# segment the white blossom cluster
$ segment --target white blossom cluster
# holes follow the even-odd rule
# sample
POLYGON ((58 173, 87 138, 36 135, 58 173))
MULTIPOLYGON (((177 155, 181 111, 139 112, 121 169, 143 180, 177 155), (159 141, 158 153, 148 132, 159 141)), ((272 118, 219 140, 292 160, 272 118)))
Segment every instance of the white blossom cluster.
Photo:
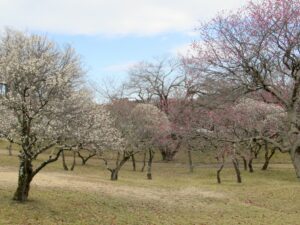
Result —
POLYGON ((285 114, 284 110, 281 106, 251 99, 249 98, 244 98, 234 107, 235 125, 240 127, 246 130, 253 135, 257 135, 270 136, 279 132, 283 129, 283 125, 285 114))
POLYGON ((158 109, 157 107, 150 104, 139 104, 132 110, 131 115, 133 123, 135 136, 141 141, 148 142, 156 142, 160 139, 167 138, 171 131, 171 125, 169 120, 166 114, 158 109))
POLYGON ((96 148, 122 149, 123 144, 117 129, 113 127, 113 121, 107 110, 102 106, 97 105, 93 102, 91 94, 81 86, 83 73, 80 60, 72 48, 68 46, 62 49, 45 37, 36 35, 32 35, 8 29, 0 39, 0 69, 1 79, 7 83, 9 90, 7 96, 2 96, 0 100, 0 109, 1 113, 0 118, 0 132, 1 136, 12 139, 21 145, 24 152, 27 156, 34 157, 46 149, 54 144, 61 144, 71 146, 82 144, 92 145, 96 148))

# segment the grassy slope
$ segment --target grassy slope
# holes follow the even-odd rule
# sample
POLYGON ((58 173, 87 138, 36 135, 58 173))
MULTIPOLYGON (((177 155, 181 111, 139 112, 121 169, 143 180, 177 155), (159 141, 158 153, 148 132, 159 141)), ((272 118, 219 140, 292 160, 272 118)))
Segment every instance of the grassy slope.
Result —
MULTIPOLYGON (((161 224, 165 225, 204 224, 289 224, 295 225, 300 224, 299 218, 300 208, 300 186, 290 165, 271 165, 270 170, 265 172, 258 170, 260 165, 256 165, 256 170, 253 175, 243 171, 243 184, 237 184, 232 169, 226 169, 222 175, 223 184, 217 185, 215 179, 215 169, 206 168, 197 168, 194 174, 189 174, 183 165, 176 163, 163 163, 155 164, 153 175, 155 180, 149 181, 145 179, 145 174, 138 172, 132 172, 129 163, 120 173, 118 182, 109 182, 109 175, 100 162, 93 160, 84 167, 80 166, 76 167, 74 172, 66 172, 61 169, 61 162, 54 163, 44 170, 34 179, 39 180, 49 177, 49 185, 32 185, 30 196, 30 201, 24 204, 18 204, 10 200, 15 188, 15 183, 5 183, 0 181, 0 224, 40 225, 45 224, 127 224, 161 224), (69 186, 55 187, 51 185, 55 178, 52 174, 58 174, 71 182, 69 186), (89 189, 80 187, 78 181, 85 182, 95 188, 89 189)), ((9 157, 1 153, 0 158, 0 171, 17 171, 17 156, 9 157)), ((176 162, 185 159, 179 155, 176 162)))

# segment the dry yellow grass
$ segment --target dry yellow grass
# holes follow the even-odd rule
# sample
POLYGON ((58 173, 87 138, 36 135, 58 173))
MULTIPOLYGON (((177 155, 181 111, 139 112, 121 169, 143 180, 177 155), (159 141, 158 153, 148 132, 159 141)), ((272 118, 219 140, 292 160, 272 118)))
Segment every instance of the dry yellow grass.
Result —
POLYGON ((176 163, 155 163, 153 173, 154 179, 151 181, 147 180, 144 173, 132 171, 130 163, 120 172, 118 181, 114 182, 109 180, 109 174, 100 161, 92 160, 85 166, 78 165, 73 172, 63 170, 60 161, 50 165, 34 178, 28 202, 24 204, 14 203, 11 198, 16 186, 18 160, 16 156, 8 157, 6 151, 0 151, 0 225, 51 225, 56 224, 67 225, 91 225, 95 224, 136 225, 160 224, 165 225, 190 225, 195 224, 203 225, 218 224, 222 225, 243 224, 273 224, 278 225, 287 224, 296 225, 300 224, 299 220, 300 206, 300 187, 299 182, 295 177, 291 164, 281 164, 271 165, 270 170, 264 172, 259 170, 259 165, 255 165, 255 174, 243 172, 243 184, 236 184, 232 168, 225 169, 222 175, 223 184, 219 185, 215 182, 215 168, 196 168, 195 173, 189 174, 186 166, 176 163))

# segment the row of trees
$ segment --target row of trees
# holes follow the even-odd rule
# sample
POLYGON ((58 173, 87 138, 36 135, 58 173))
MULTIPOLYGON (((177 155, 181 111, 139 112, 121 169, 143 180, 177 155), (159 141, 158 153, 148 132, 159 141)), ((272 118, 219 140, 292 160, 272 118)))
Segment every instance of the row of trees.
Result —
MULTIPOLYGON (((20 146, 18 186, 13 198, 18 201, 27 201, 31 180, 48 164, 54 162, 62 155, 64 161, 64 151, 70 151, 82 158, 83 165, 91 157, 96 156, 104 162, 111 174, 111 179, 116 181, 120 169, 129 158, 142 151, 148 151, 150 156, 147 173, 148 180, 152 178, 151 171, 151 165, 154 153, 155 142, 162 136, 168 136, 170 132, 170 127, 168 119, 164 113, 154 106, 149 104, 137 104, 125 101, 115 101, 108 105, 95 104, 92 92, 85 87, 83 79, 84 73, 80 59, 73 49, 69 46, 61 48, 43 36, 29 34, 12 30, 6 30, 0 41, 0 69, 1 79, 5 81, 8 92, 1 96, 1 111, 0 136, 20 146), (115 166, 110 165, 106 152, 116 155, 117 160, 115 166), (48 158, 40 163, 36 160, 42 154, 49 154, 48 158), (83 151, 89 151, 88 157, 84 157, 83 151)), ((65 163, 63 168, 68 169, 65 163)), ((71 169, 75 168, 73 163, 71 169)))
POLYGON ((196 149, 200 149, 208 145, 214 146, 225 155, 230 155, 234 163, 237 155, 252 162, 253 157, 257 156, 255 149, 265 148, 266 154, 266 169, 268 161, 275 151, 289 153, 298 178, 300 177, 299 107, 300 92, 300 3, 296 0, 266 0, 256 3, 250 2, 244 7, 234 12, 220 14, 209 22, 197 28, 199 35, 199 41, 192 42, 189 54, 175 59, 169 59, 155 60, 151 62, 140 62, 129 70, 129 80, 122 84, 116 93, 105 91, 100 91, 111 99, 126 97, 133 98, 139 102, 154 104, 167 115, 171 125, 171 134, 166 145, 160 149, 164 160, 172 160, 178 150, 182 147, 194 149, 191 143, 196 145, 196 149))
POLYGON ((47 165, 57 160, 66 151, 70 151, 79 156, 84 164, 90 157, 97 157, 103 161, 111 175, 111 180, 116 180, 122 166, 140 152, 148 155, 147 178, 152 179, 151 169, 154 154, 158 149, 164 160, 172 160, 180 148, 188 151, 190 170, 193 171, 192 154, 193 150, 216 149, 220 167, 217 172, 217 180, 221 182, 220 173, 225 164, 225 158, 230 157, 236 172, 238 182, 242 182, 237 159, 243 159, 245 168, 249 166, 253 172, 252 162, 263 147, 265 151, 266 166, 275 151, 286 152, 290 154, 298 179, 300 175, 299 109, 300 93, 300 3, 296 0, 266 0, 259 3, 250 3, 245 7, 236 12, 218 16, 198 29, 200 34, 199 41, 192 44, 190 54, 174 59, 169 58, 150 62, 140 62, 129 70, 129 79, 120 88, 106 89, 102 93, 109 97, 109 103, 102 105, 94 103, 92 93, 84 84, 83 79, 85 74, 80 58, 70 46, 60 47, 43 36, 29 34, 7 29, 0 39, 0 74, 9 91, 1 97, 1 114, 0 135, 10 141, 20 146, 20 158, 18 186, 13 199, 20 201, 27 201, 31 181, 35 175, 47 165), (49 154, 49 158, 39 164, 36 160, 42 154, 49 154), (116 155, 114 164, 108 156, 116 155), (88 156, 81 153, 87 150, 88 156))

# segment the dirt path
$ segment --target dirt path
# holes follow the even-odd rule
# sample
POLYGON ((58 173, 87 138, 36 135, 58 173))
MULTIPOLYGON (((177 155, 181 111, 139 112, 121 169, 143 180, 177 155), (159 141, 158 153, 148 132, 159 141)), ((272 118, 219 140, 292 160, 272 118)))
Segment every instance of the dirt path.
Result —
MULTIPOLYGON (((211 191, 202 190, 199 188, 192 187, 175 190, 169 190, 151 187, 147 188, 134 186, 120 185, 115 182, 101 180, 97 181, 77 175, 52 172, 44 172, 37 175, 32 182, 32 186, 59 188, 81 191, 95 192, 113 196, 128 198, 135 198, 143 200, 149 200, 160 201, 169 204, 177 204, 180 202, 189 202, 189 200, 196 198, 224 198, 224 194, 211 191)), ((17 181, 17 173, 14 168, 6 167, 0 167, 0 186, 15 186, 17 181)))

